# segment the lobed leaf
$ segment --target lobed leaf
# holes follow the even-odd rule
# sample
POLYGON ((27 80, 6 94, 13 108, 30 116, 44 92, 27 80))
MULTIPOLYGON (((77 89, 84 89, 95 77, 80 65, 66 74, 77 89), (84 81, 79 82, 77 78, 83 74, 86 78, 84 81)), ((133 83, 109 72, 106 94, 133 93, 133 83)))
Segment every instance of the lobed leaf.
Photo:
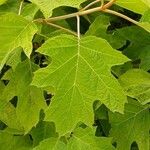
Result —
POLYGON ((103 39, 92 36, 87 37, 83 38, 78 42, 77 38, 67 35, 63 35, 48 39, 44 45, 37 51, 52 58, 52 63, 47 67, 43 69, 39 69, 35 74, 32 84, 39 87, 44 87, 53 86, 55 89, 55 95, 50 106, 46 112, 46 121, 52 121, 56 123, 57 130, 60 134, 64 134, 72 130, 79 121, 81 121, 89 125, 92 125, 93 119, 93 102, 98 99, 107 106, 110 110, 114 111, 123 112, 124 106, 125 101, 126 103, 126 97, 124 93, 116 79, 111 75, 111 67, 114 65, 121 64, 128 60, 125 56, 111 48, 111 46, 103 39))
POLYGON ((14 96, 17 96, 18 100, 16 110, 15 108, 17 118, 20 122, 21 125, 26 133, 34 126, 38 123, 39 119, 39 114, 41 109, 45 109, 46 108, 46 104, 44 99, 43 92, 42 90, 36 87, 32 86, 30 86, 30 84, 32 80, 33 75, 32 71, 36 69, 37 66, 35 66, 32 64, 30 64, 29 60, 26 60, 26 61, 19 63, 15 70, 11 75, 10 81, 9 82, 5 89, 3 91, 3 95, 2 93, 1 99, 7 101, 11 100, 14 96))
POLYGON ((10 150, 32 150, 32 141, 31 141, 29 136, 20 136, 12 135, 8 133, 5 131, 1 131, 0 134, 0 147, 1 145, 0 149, 3 150, 7 150, 5 149, 10 150))
POLYGON ((149 73, 146 72, 142 70, 138 69, 131 69, 121 76, 120 75, 119 81, 122 86, 129 96, 138 99, 140 103, 144 105, 145 104, 150 102, 150 77, 149 73))
POLYGON ((0 70, 1 70, 3 66, 6 62, 10 53, 16 48, 21 46, 24 50, 24 51, 28 57, 29 57, 32 51, 32 39, 34 34, 36 33, 37 29, 35 25, 33 23, 26 20, 22 17, 11 13, 10 13, 0 16, 0 23, 1 21, 0 28, 0 46, 1 44, 0 53, 0 70))
POLYGON ((124 115, 119 114, 115 113, 115 114, 110 113, 110 121, 112 128, 110 133, 111 134, 109 135, 114 137, 114 141, 117 142, 117 146, 118 150, 130 150, 131 145, 134 141, 135 142, 138 144, 139 150, 149 150, 149 135, 150 125, 150 114, 148 106, 143 106, 138 102, 130 98, 129 101, 129 102, 125 107, 125 111, 124 115))
POLYGON ((111 138, 101 137, 97 137, 94 135, 94 131, 90 128, 84 128, 86 129, 78 128, 73 132, 71 139, 70 137, 67 147, 67 150, 114 150, 116 149, 112 146, 111 141, 112 139, 111 138))
POLYGON ((35 150, 51 150, 49 149, 56 150, 67 150, 66 147, 66 145, 61 141, 57 138, 48 138, 50 139, 43 140, 40 144, 40 145, 32 149, 35 150))
POLYGON ((145 11, 148 10, 148 9, 150 6, 149 0, 117 0, 116 3, 118 5, 125 8, 137 13, 142 14, 144 14, 145 11))

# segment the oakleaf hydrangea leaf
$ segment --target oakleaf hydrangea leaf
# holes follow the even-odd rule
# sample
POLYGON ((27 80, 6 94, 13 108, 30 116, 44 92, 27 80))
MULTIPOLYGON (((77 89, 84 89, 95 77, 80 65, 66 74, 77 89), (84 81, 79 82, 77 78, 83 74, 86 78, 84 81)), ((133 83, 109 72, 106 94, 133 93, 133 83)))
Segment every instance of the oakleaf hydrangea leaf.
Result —
POLYGON ((16 115, 21 124, 24 129, 25 132, 27 132, 34 126, 38 123, 39 119, 39 114, 41 109, 45 109, 46 108, 46 104, 44 99, 43 92, 42 90, 36 87, 32 86, 30 86, 30 84, 32 80, 33 75, 32 71, 35 71, 36 67, 28 60, 27 59, 26 61, 19 63, 15 70, 12 74, 9 82, 5 89, 3 91, 1 98, 8 101, 12 99, 15 96, 17 96, 18 100, 16 110, 16 115))
POLYGON ((0 145, 1 145, 0 149, 3 150, 32 150, 32 142, 29 136, 30 135, 24 136, 19 136, 18 134, 18 136, 10 134, 5 131, 2 132, 1 130, 0 135, 0 145))
MULTIPOLYGON (((142 14, 150 7, 150 4, 149 6, 147 2, 146 4, 146 0, 118 0, 116 2, 117 6, 118 5, 125 8, 137 13, 142 14)), ((147 0, 148 1, 150 0, 147 0)))
MULTIPOLYGON (((18 47, 20 48, 16 48, 12 53, 11 52, 7 60, 6 65, 7 65, 11 66, 14 71, 15 69, 20 62, 21 62, 21 58, 22 48, 18 47)), ((7 74, 6 72, 5 76, 7 74)))
POLYGON ((56 123, 57 130, 60 134, 64 134, 72 130, 79 121, 81 121, 89 125, 92 125, 93 119, 93 102, 98 99, 107 106, 110 110, 114 111, 123 112, 124 106, 125 101, 126 103, 126 97, 122 89, 117 81, 111 74, 111 66, 123 63, 128 60, 128 59, 119 52, 115 51, 105 40, 92 36, 82 38, 78 43, 77 37, 66 35, 62 35, 50 39, 44 44, 39 48, 38 52, 50 56, 52 59, 52 63, 47 67, 43 69, 39 69, 35 74, 32 84, 39 87, 46 87, 51 86, 55 88, 55 95, 50 106, 46 112, 46 121, 52 121, 56 123))
MULTIPOLYGON (((22 128, 20 123, 18 119, 17 118, 16 114, 16 110, 14 106, 9 102, 8 102, 4 99, 1 98, 3 97, 0 97, 0 120, 6 125, 10 128, 13 129, 17 129, 19 131, 23 131, 23 128, 22 128)), ((0 79, 0 95, 2 96, 3 94, 4 89, 5 91, 5 85, 0 79)))
POLYGON ((142 22, 149 22, 150 24, 150 9, 146 10, 148 11, 144 11, 146 12, 143 14, 141 19, 139 20, 142 22))
POLYGON ((150 23, 148 22, 141 22, 139 23, 138 23, 142 28, 149 32, 150 32, 150 23))
POLYGON ((150 0, 142 0, 144 3, 150 7, 150 0))
POLYGON ((62 142, 62 141, 57 138, 49 138, 47 139, 42 141, 39 145, 40 146, 38 146, 32 149, 35 150, 68 150, 66 148, 66 144, 62 142))
POLYGON ((58 133, 56 133, 55 124, 50 122, 41 121, 36 125, 38 126, 34 127, 30 133, 32 137, 33 141, 33 146, 35 146, 39 145, 40 142, 46 139, 53 137, 58 137, 58 133))
POLYGON ((113 48, 118 49, 121 47, 123 46, 121 45, 125 45, 125 41, 117 36, 118 35, 113 33, 113 34, 108 33, 108 30, 107 32, 109 25, 110 27, 110 18, 107 16, 103 14, 102 14, 98 16, 90 26, 88 31, 87 31, 85 35, 92 36, 90 35, 100 37, 107 40, 113 48))
POLYGON ((69 140, 67 147, 67 150, 112 150, 116 149, 112 146, 111 142, 113 140, 110 138, 100 137, 96 137, 94 131, 95 130, 91 130, 93 129, 86 127, 88 128, 82 129, 84 128, 78 128, 73 132, 72 136, 69 140))
POLYGON ((148 107, 149 106, 143 106, 138 102, 130 98, 128 104, 126 104, 125 109, 125 113, 122 115, 118 113, 117 113, 114 114, 110 113, 110 122, 112 127, 110 135, 114 137, 114 141, 117 142, 117 146, 118 150, 130 150, 131 145, 134 141, 135 142, 138 144, 139 150, 149 150, 149 139, 150 121, 150 113, 148 107))
POLYGON ((41 1, 43 0, 30 0, 30 1, 38 6, 43 13, 46 18, 50 17, 52 13, 52 10, 55 8, 62 6, 67 6, 78 7, 81 3, 85 1, 86 0, 47 0, 41 1))
POLYGON ((18 0, 5 0, 5 4, 4 2, 3 5, 0 5, 0 15, 2 15, 8 13, 13 13, 18 14, 20 3, 20 1, 18 0))
POLYGON ((33 20, 35 15, 39 9, 40 8, 36 7, 38 6, 32 3, 28 3, 30 4, 25 5, 22 11, 21 10, 21 15, 28 20, 31 21, 33 20))
POLYGON ((119 81, 122 86, 129 96, 135 98, 141 102, 143 104, 149 103, 150 101, 150 74, 142 70, 138 69, 133 69, 128 71, 119 78, 119 81))
POLYGON ((0 120, 7 125, 10 129, 14 129, 20 132, 23 132, 24 130, 19 121, 19 119, 17 119, 16 110, 14 106, 10 103, 5 101, 2 99, 0 99, 0 120))
POLYGON ((14 14, 9 13, 1 16, 0 17, 0 46, 1 44, 0 53, 0 69, 2 68, 6 61, 10 53, 16 48, 21 46, 24 50, 27 56, 29 57, 32 51, 32 39, 34 34, 36 33, 37 29, 35 25, 33 23, 26 20, 22 17, 14 14))
POLYGON ((125 27, 120 29, 115 32, 118 36, 121 39, 125 39, 123 40, 128 41, 128 43, 127 47, 124 48, 123 53, 127 56, 133 60, 137 60, 139 59, 141 60, 140 64, 140 68, 141 68, 147 71, 150 69, 150 50, 149 52, 150 46, 150 34, 148 32, 137 26, 131 26, 129 27, 125 27), (128 34, 128 33, 132 33, 133 34, 128 34), (140 35, 142 36, 139 36, 140 35))

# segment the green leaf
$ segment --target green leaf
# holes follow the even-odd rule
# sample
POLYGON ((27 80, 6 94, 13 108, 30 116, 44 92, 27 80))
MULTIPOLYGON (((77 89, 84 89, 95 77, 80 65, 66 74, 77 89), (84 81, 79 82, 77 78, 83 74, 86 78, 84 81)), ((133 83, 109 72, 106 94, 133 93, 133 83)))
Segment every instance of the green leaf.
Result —
POLYGON ((150 5, 147 5, 150 3, 146 3, 146 0, 117 0, 116 3, 118 5, 125 8, 137 13, 142 14, 150 7, 150 5))
POLYGON ((8 133, 4 131, 3 133, 1 130, 0 135, 0 149, 3 150, 32 150, 32 141, 31 141, 29 136, 19 136, 8 134, 8 133))
POLYGON ((94 110, 94 112, 96 120, 99 119, 99 120, 102 119, 107 120, 108 115, 107 108, 103 105, 101 105, 101 106, 94 110))
POLYGON ((81 129, 83 128, 77 128, 73 133, 71 138, 70 138, 67 146, 67 150, 112 150, 116 149, 112 146, 111 141, 113 139, 109 138, 101 137, 96 137, 93 130, 90 128, 81 129))
POLYGON ((3 82, 3 81, 0 80, 0 93, 2 93, 5 87, 5 86, 3 82))
POLYGON ((150 24, 150 9, 148 9, 143 15, 140 21, 143 22, 149 22, 150 24))
POLYGON ((50 139, 43 140, 40 144, 40 145, 32 149, 35 150, 67 150, 66 147, 66 145, 61 141, 57 138, 48 138, 50 139))
POLYGON ((15 129, 19 131, 19 132, 23 132, 23 128, 20 123, 18 119, 17 120, 16 110, 14 106, 12 104, 1 99, 0 100, 0 120, 4 123, 11 129, 15 129))
POLYGON ((19 63, 15 70, 12 74, 11 78, 8 84, 4 90, 3 92, 2 99, 5 99, 5 101, 9 101, 10 100, 15 96, 19 97, 18 98, 17 106, 16 109, 16 113, 17 117, 21 124, 24 129, 25 132, 27 132, 34 126, 38 123, 39 119, 39 113, 41 109, 45 109, 46 108, 46 104, 44 99, 43 92, 42 90, 37 88, 38 87, 30 86, 30 85, 33 75, 32 71, 33 71, 38 68, 28 61, 27 59, 26 61, 19 63))
POLYGON ((31 21, 33 20, 35 15, 39 9, 35 4, 30 3, 26 5, 25 5, 22 10, 21 13, 22 16, 28 20, 31 21))
POLYGON ((43 13, 46 18, 50 17, 52 14, 52 10, 55 8, 62 6, 67 6, 78 7, 81 3, 85 1, 86 0, 66 0, 68 1, 64 0, 59 1, 53 0, 47 0, 43 1, 39 0, 30 0, 30 1, 38 6, 43 13))
POLYGON ((110 121, 112 128, 110 133, 111 134, 109 135, 114 137, 114 141, 117 142, 117 146, 118 150, 130 150, 131 145, 134 141, 135 142, 138 144, 139 150, 149 150, 149 142, 150 118, 150 114, 149 109, 147 106, 143 106, 138 102, 132 99, 129 99, 129 103, 125 105, 125 111, 124 115, 117 113, 114 114, 110 113, 110 121))
MULTIPOLYGON (((44 25, 43 27, 42 25, 41 33, 45 35, 47 37, 52 37, 57 36, 61 34, 66 34, 66 31, 63 30, 58 28, 53 27, 49 25, 44 25), (47 32, 48 31, 50 32, 47 32)), ((70 26, 71 26, 67 20, 58 20, 60 21, 55 21, 56 24, 65 28, 72 30, 70 26)), ((65 12, 64 7, 60 7, 56 9, 54 9, 53 14, 53 16, 57 16, 64 15, 66 14, 66 10, 65 12)))
POLYGON ((137 24, 141 25, 140 26, 148 32, 150 32, 150 23, 148 22, 141 22, 137 24))
POLYGON ((14 14, 8 13, 10 14, 7 14, 0 16, 0 23, 1 21, 0 28, 0 42, 1 46, 0 51, 0 71, 3 66, 8 58, 9 54, 16 48, 21 46, 24 50, 27 56, 29 57, 32 51, 32 44, 31 42, 34 34, 36 33, 37 29, 35 25, 33 23, 26 20, 22 17, 14 14))
MULTIPOLYGON (((4 124, 5 122, 5 125, 9 126, 9 128, 13 129, 17 129, 17 130, 22 132, 23 130, 23 128, 22 128, 20 123, 18 119, 17 119, 15 107, 10 103, 6 101, 0 97, 0 119, 4 124)), ((5 86, 3 82, 0 80, 0 95, 2 95, 4 90, 5 90, 5 86)))
POLYGON ((7 65, 11 66, 14 71, 15 69, 20 62, 21 62, 21 58, 22 48, 18 47, 20 48, 18 48, 11 52, 6 63, 7 65))
POLYGON ((144 3, 150 7, 150 0, 142 0, 144 3))
POLYGON ((43 140, 44 140, 51 137, 58 137, 58 133, 57 135, 54 123, 47 122, 43 121, 40 121, 35 128, 32 129, 31 134, 31 135, 33 139, 33 145, 36 146, 43 140))
POLYGON ((112 67, 112 71, 114 75, 118 78, 127 71, 131 69, 132 69, 133 65, 131 61, 126 62, 125 64, 112 67))
POLYGON ((20 0, 8 0, 2 5, 0 5, 0 15, 6 14, 7 13, 11 13, 9 12, 13 13, 12 12, 17 14, 19 10, 20 4, 20 0))
POLYGON ((135 98, 141 102, 143 104, 149 103, 150 101, 150 74, 142 70, 138 69, 133 69, 128 71, 119 78, 119 81, 122 86, 129 96, 135 98))
POLYGON ((50 56, 52 59, 52 63, 48 67, 43 69, 39 69, 35 74, 32 84, 39 87, 44 87, 53 86, 55 89, 55 95, 49 108, 46 112, 46 121, 52 121, 56 123, 56 128, 60 134, 64 134, 72 130, 79 121, 82 121, 88 125, 92 125, 93 119, 93 102, 98 99, 113 111, 123 112, 124 106, 125 101, 126 103, 126 97, 120 86, 115 78, 111 74, 111 66, 123 63, 128 60, 125 56, 111 48, 111 46, 103 39, 92 36, 83 38, 78 42, 77 38, 73 36, 66 35, 61 35, 50 39, 37 51, 43 54, 50 56))
POLYGON ((136 26, 130 26, 132 27, 128 27, 122 28, 118 30, 117 31, 118 37, 121 39, 125 39, 123 40, 128 41, 129 44, 124 48, 123 53, 133 60, 141 59, 140 67, 141 68, 147 71, 148 70, 150 69, 150 50, 149 52, 150 46, 150 33, 147 32, 141 28, 136 26), (131 33, 133 34, 128 34, 131 33))
POLYGON ((109 16, 105 16, 103 13, 101 16, 100 14, 90 26, 88 31, 87 31, 85 35, 88 36, 92 36, 90 35, 100 37, 107 40, 113 48, 118 49, 121 47, 123 46, 121 45, 125 45, 125 41, 123 39, 119 38, 119 36, 118 35, 113 33, 111 34, 109 33, 108 35, 108 28, 110 25, 110 20, 109 16))

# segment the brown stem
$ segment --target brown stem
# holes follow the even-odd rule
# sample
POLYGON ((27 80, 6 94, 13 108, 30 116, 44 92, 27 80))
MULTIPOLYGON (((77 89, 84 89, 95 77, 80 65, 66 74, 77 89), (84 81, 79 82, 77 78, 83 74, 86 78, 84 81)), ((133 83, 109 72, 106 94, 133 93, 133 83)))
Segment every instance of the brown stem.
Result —
POLYGON ((68 29, 63 27, 56 24, 45 21, 45 23, 49 25, 62 30, 72 34, 76 36, 77 36, 77 33, 72 31, 68 29))
POLYGON ((115 2, 117 0, 112 0, 110 1, 103 6, 103 10, 104 10, 111 7, 115 2))
POLYGON ((139 26, 139 23, 131 18, 118 12, 112 10, 106 9, 102 11, 104 12, 115 15, 116 16, 117 16, 129 21, 129 22, 133 22, 131 23, 135 24, 139 26))
POLYGON ((22 14, 21 13, 24 0, 21 0, 19 7, 18 15, 22 14))
POLYGON ((79 16, 86 15, 97 11, 101 11, 107 13, 115 15, 129 21, 130 22, 139 26, 142 27, 136 20, 134 20, 131 18, 118 12, 108 9, 107 8, 111 7, 116 0, 111 0, 111 1, 102 6, 93 8, 91 9, 86 10, 77 12, 74 13, 61 16, 49 18, 47 19, 40 19, 34 20, 34 21, 42 23, 45 22, 45 23, 50 25, 61 29, 77 36, 78 35, 74 32, 68 29, 62 27, 58 25, 51 23, 51 22, 65 19, 74 17, 79 16))
POLYGON ((48 19, 44 19, 45 21, 50 22, 61 20, 74 17, 79 16, 85 15, 98 11, 102 11, 102 7, 98 7, 94 8, 83 11, 76 12, 74 13, 61 16, 49 18, 48 19))
POLYGON ((85 11, 86 10, 95 4, 101 1, 102 0, 96 0, 90 3, 86 6, 79 11, 85 11))
POLYGON ((112 6, 112 4, 117 0, 111 0, 111 1, 102 6, 98 7, 97 7, 83 11, 76 12, 74 13, 61 16, 49 18, 50 19, 45 19, 46 21, 51 22, 59 20, 61 20, 74 17, 79 16, 85 15, 98 11, 102 11, 107 8, 112 6))

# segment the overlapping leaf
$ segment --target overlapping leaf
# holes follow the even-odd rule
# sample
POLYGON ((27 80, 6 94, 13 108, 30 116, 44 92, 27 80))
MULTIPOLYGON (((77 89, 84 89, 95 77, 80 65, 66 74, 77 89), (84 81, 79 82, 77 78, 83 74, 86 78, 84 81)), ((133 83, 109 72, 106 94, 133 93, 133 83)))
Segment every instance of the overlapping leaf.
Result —
POLYGON ((118 37, 127 41, 128 41, 129 44, 124 48, 124 54, 126 55, 133 60, 141 59, 140 67, 141 68, 145 70, 149 70, 150 68, 150 50, 149 52, 150 46, 150 34, 142 29, 136 26, 131 26, 133 27, 126 27, 118 30, 117 33, 118 37), (128 34, 128 33, 132 33, 133 34, 128 34))
POLYGON ((130 150, 131 145, 133 142, 137 142, 139 149, 140 150, 149 150, 149 139, 150 121, 150 114, 148 106, 143 106, 138 102, 132 99, 129 99, 129 103, 125 105, 125 111, 124 115, 119 114, 115 113, 115 114, 110 113, 110 122, 112 127, 110 135, 114 137, 114 141, 117 142, 117 146, 118 150, 130 150))
POLYGON ((49 108, 46 112, 46 120, 55 122, 58 130, 60 134, 64 134, 67 132, 72 130, 79 121, 82 121, 89 125, 92 125, 93 119, 93 112, 92 108, 93 102, 97 99, 104 103, 107 107, 113 111, 123 112, 124 104, 126 101, 126 97, 120 86, 115 78, 111 74, 111 66, 123 63, 128 60, 125 56, 111 48, 111 46, 104 40, 100 38, 92 37, 88 37, 82 38, 79 43, 76 37, 66 35, 62 35, 49 39, 38 51, 41 53, 50 56, 52 59, 52 64, 47 67, 43 69, 39 69, 35 74, 32 84, 41 87, 53 86, 56 93, 49 108))
POLYGON ((111 138, 97 137, 94 135, 94 131, 91 130, 93 129, 87 128, 85 129, 79 128, 74 131, 72 136, 69 141, 67 146, 67 150, 112 150, 116 149, 112 146, 111 141, 112 139, 111 138))
POLYGON ((2 68, 6 61, 10 53, 16 48, 20 46, 23 48, 27 56, 31 56, 30 55, 32 51, 32 41, 31 43, 34 34, 35 34, 37 30, 36 26, 32 23, 26 20, 22 17, 14 14, 8 13, 10 14, 7 14, 0 16, 0 23, 1 21, 0 28, 0 46, 1 44, 0 53, 0 69, 2 68))
POLYGON ((123 46, 121 45, 125 45, 125 41, 116 34, 108 34, 107 30, 108 30, 109 25, 110 27, 110 18, 108 16, 104 15, 99 15, 95 20, 90 26, 88 31, 87 31, 85 35, 88 36, 90 35, 91 37, 91 35, 94 36, 100 37, 107 40, 113 48, 118 49, 121 47, 123 46))
MULTIPOLYGON (((146 31, 150 32, 150 14, 149 16, 150 12, 150 9, 149 9, 146 11, 145 12, 142 17, 140 23, 138 24, 146 30, 146 31)), ((150 1, 148 0, 149 1, 149 5, 150 5, 150 1)))
POLYGON ((57 138, 48 138, 50 139, 43 140, 40 144, 40 145, 32 149, 35 150, 68 150, 66 148, 66 144, 61 141, 57 138))
POLYGON ((38 8, 35 4, 30 3, 26 5, 25 6, 21 12, 21 15, 25 18, 30 21, 32 21, 35 15, 39 9, 38 8))
POLYGON ((39 146, 36 147, 32 150, 47 150, 51 149, 58 150, 115 150, 111 143, 112 139, 111 138, 95 137, 94 132, 95 131, 90 128, 81 129, 83 128, 77 128, 73 133, 71 137, 66 144, 64 142, 57 138, 50 138, 42 141, 39 146))
POLYGON ((4 123, 10 128, 8 129, 14 129, 18 132, 22 132, 24 131, 23 127, 22 127, 20 122, 18 118, 17 120, 16 110, 14 106, 10 103, 5 101, 2 99, 0 99, 0 120, 4 123))
POLYGON ((20 136, 12 135, 8 133, 5 131, 1 131, 0 134, 0 149, 3 150, 32 150, 32 141, 31 141, 29 136, 20 136))
POLYGON ((53 138, 57 138, 58 137, 58 133, 57 135, 54 123, 47 122, 43 121, 40 121, 37 125, 37 126, 32 129, 31 134, 31 135, 33 139, 33 146, 35 146, 39 145, 40 142, 46 139, 53 137, 53 138))
POLYGON ((0 15, 8 13, 12 12, 10 13, 16 13, 17 14, 19 10, 20 2, 19 0, 15 1, 17 0, 5 0, 5 3, 1 5, 0 6, 0 15))
POLYGON ((116 3, 117 4, 120 6, 130 10, 137 13, 142 14, 150 7, 150 3, 149 0, 117 0, 116 3))
POLYGON ((6 99, 2 99, 3 92, 5 88, 5 87, 4 83, 0 80, 0 96, 1 94, 0 101, 0 120, 4 123, 11 129, 17 129, 19 131, 23 131, 23 128, 22 128, 20 123, 16 116, 16 111, 14 106, 10 103, 6 101, 4 100, 6 99))
POLYGON ((21 126, 23 127, 25 132, 27 132, 34 126, 38 123, 39 119, 39 114, 40 110, 46 108, 46 104, 45 104, 42 90, 37 88, 38 87, 30 86, 30 83, 32 80, 33 73, 31 72, 36 68, 34 65, 30 64, 29 60, 26 60, 26 61, 19 63, 14 72, 11 74, 10 81, 6 87, 3 91, 2 96, 1 94, 1 99, 7 101, 11 100, 14 96, 17 96, 18 98, 17 106, 15 110, 16 114, 17 117, 20 122, 21 126))
POLYGON ((37 0, 30 0, 30 1, 38 6, 41 10, 46 18, 51 16, 52 12, 53 9, 61 6, 67 6, 78 7, 81 3, 85 1, 86 0, 66 0, 68 1, 64 0, 59 1, 53 0, 43 0, 45 1, 37 0))
POLYGON ((145 104, 150 102, 150 77, 149 73, 146 72, 142 70, 137 69, 133 69, 128 71, 120 77, 119 81, 123 88, 124 88, 128 95, 139 100, 142 104, 145 104))

